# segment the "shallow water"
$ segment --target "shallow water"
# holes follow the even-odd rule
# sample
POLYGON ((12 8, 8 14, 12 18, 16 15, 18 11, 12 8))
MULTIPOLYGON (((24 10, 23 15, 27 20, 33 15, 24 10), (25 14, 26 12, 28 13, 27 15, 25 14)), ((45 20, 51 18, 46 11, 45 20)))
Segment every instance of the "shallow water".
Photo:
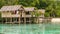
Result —
POLYGON ((60 25, 54 24, 0 24, 0 34, 60 34, 60 25))

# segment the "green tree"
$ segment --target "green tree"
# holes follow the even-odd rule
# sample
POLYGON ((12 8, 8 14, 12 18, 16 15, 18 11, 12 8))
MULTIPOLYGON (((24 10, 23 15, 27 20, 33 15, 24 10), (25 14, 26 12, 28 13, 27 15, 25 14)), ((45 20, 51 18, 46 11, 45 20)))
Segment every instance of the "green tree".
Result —
POLYGON ((40 15, 43 14, 37 10, 31 13, 32 17, 36 16, 34 17, 36 18, 32 18, 33 21, 36 20, 38 24, 39 22, 40 15))

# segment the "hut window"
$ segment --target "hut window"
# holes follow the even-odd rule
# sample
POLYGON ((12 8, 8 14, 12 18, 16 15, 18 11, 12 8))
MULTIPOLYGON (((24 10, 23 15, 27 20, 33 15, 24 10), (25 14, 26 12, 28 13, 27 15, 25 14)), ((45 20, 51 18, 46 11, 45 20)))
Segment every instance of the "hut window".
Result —
POLYGON ((16 11, 12 11, 12 14, 18 14, 20 12, 16 11))
POLYGON ((26 15, 30 15, 30 12, 26 12, 26 15))

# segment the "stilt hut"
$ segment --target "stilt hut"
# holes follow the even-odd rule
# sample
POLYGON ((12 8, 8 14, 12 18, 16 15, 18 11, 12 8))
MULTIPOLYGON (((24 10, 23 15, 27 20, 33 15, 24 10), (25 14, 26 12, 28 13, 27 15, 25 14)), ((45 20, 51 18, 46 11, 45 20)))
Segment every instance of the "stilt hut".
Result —
POLYGON ((22 16, 21 12, 24 12, 24 9, 22 5, 14 5, 12 6, 4 6, 0 9, 1 15, 2 19, 3 17, 3 22, 8 23, 20 23, 20 18, 22 17, 21 14, 22 16))

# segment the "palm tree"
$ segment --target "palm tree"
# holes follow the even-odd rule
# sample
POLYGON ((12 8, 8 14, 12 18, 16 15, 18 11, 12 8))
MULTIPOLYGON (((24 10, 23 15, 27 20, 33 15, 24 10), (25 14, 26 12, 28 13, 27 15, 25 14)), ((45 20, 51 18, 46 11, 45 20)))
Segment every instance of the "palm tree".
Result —
POLYGON ((35 19, 33 18, 33 20, 31 21, 34 21, 36 19, 36 20, 38 24, 39 22, 39 17, 42 13, 37 10, 36 10, 30 14, 33 16, 31 17, 34 17, 35 14, 35 18, 36 17, 35 19))
POLYGON ((38 24, 39 22, 40 15, 43 14, 37 10, 35 11, 35 15, 37 22, 38 24))

